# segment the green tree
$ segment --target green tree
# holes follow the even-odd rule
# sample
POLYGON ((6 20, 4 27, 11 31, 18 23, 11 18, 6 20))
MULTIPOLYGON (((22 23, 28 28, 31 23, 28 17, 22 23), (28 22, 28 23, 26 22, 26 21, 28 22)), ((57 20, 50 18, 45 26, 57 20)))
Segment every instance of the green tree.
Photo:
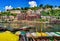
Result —
POLYGON ((39 4, 41 5, 38 7, 43 8, 43 4, 39 4))
POLYGON ((60 6, 58 6, 59 7, 60 9, 60 6))
POLYGON ((31 7, 30 9, 35 11, 36 10, 40 9, 38 8, 40 7, 31 7))
POLYGON ((48 4, 43 7, 47 8, 51 8, 52 10, 53 6, 52 5, 48 5, 48 4))
POLYGON ((28 10, 29 8, 30 7, 25 7, 24 10, 28 10))
POLYGON ((15 8, 15 10, 20 10, 20 8, 15 8))

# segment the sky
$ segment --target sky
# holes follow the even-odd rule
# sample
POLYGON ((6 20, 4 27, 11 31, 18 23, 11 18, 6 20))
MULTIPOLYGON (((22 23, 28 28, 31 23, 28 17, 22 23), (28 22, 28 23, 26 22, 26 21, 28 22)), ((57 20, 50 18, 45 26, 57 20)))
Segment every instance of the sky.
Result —
POLYGON ((56 6, 60 6, 60 0, 0 0, 0 11, 3 11, 7 9, 17 8, 26 7, 30 7, 39 6, 41 4, 46 5, 47 4, 55 6, 56 4, 56 6))

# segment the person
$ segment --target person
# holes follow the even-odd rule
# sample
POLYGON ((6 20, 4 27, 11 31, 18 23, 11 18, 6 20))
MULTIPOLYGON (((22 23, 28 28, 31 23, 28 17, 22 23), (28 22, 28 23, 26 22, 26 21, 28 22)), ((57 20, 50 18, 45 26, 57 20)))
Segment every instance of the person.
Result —
POLYGON ((27 41, 33 41, 32 36, 30 31, 29 33, 29 29, 26 33, 27 41))
POLYGON ((27 41, 26 36, 26 31, 23 31, 22 29, 21 34, 21 40, 19 41, 27 41))

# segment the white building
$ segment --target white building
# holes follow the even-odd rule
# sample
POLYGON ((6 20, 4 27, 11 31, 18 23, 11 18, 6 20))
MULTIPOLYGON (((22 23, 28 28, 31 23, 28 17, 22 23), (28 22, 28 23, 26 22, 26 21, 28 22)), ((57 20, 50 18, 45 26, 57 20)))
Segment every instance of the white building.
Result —
POLYGON ((19 10, 11 10, 10 13, 16 14, 14 13, 18 14, 22 12, 19 10))

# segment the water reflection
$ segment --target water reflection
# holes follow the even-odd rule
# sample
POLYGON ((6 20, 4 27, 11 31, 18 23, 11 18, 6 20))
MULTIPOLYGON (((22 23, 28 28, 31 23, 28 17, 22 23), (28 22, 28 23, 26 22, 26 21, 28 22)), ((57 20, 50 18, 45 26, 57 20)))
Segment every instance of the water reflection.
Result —
MULTIPOLYGON (((60 24, 56 24, 44 23, 45 24, 38 23, 34 23, 32 24, 35 28, 35 30, 30 30, 32 31, 36 31, 40 32, 42 28, 43 33, 45 31, 50 31, 48 32, 52 31, 50 32, 56 31, 54 32, 60 31, 60 24), (52 26, 52 28, 47 28, 48 25, 52 26)), ((13 28, 20 28, 25 26, 29 26, 31 24, 25 23, 19 23, 15 22, 17 23, 0 23, 0 27, 7 28, 9 30, 13 30, 13 28)))

